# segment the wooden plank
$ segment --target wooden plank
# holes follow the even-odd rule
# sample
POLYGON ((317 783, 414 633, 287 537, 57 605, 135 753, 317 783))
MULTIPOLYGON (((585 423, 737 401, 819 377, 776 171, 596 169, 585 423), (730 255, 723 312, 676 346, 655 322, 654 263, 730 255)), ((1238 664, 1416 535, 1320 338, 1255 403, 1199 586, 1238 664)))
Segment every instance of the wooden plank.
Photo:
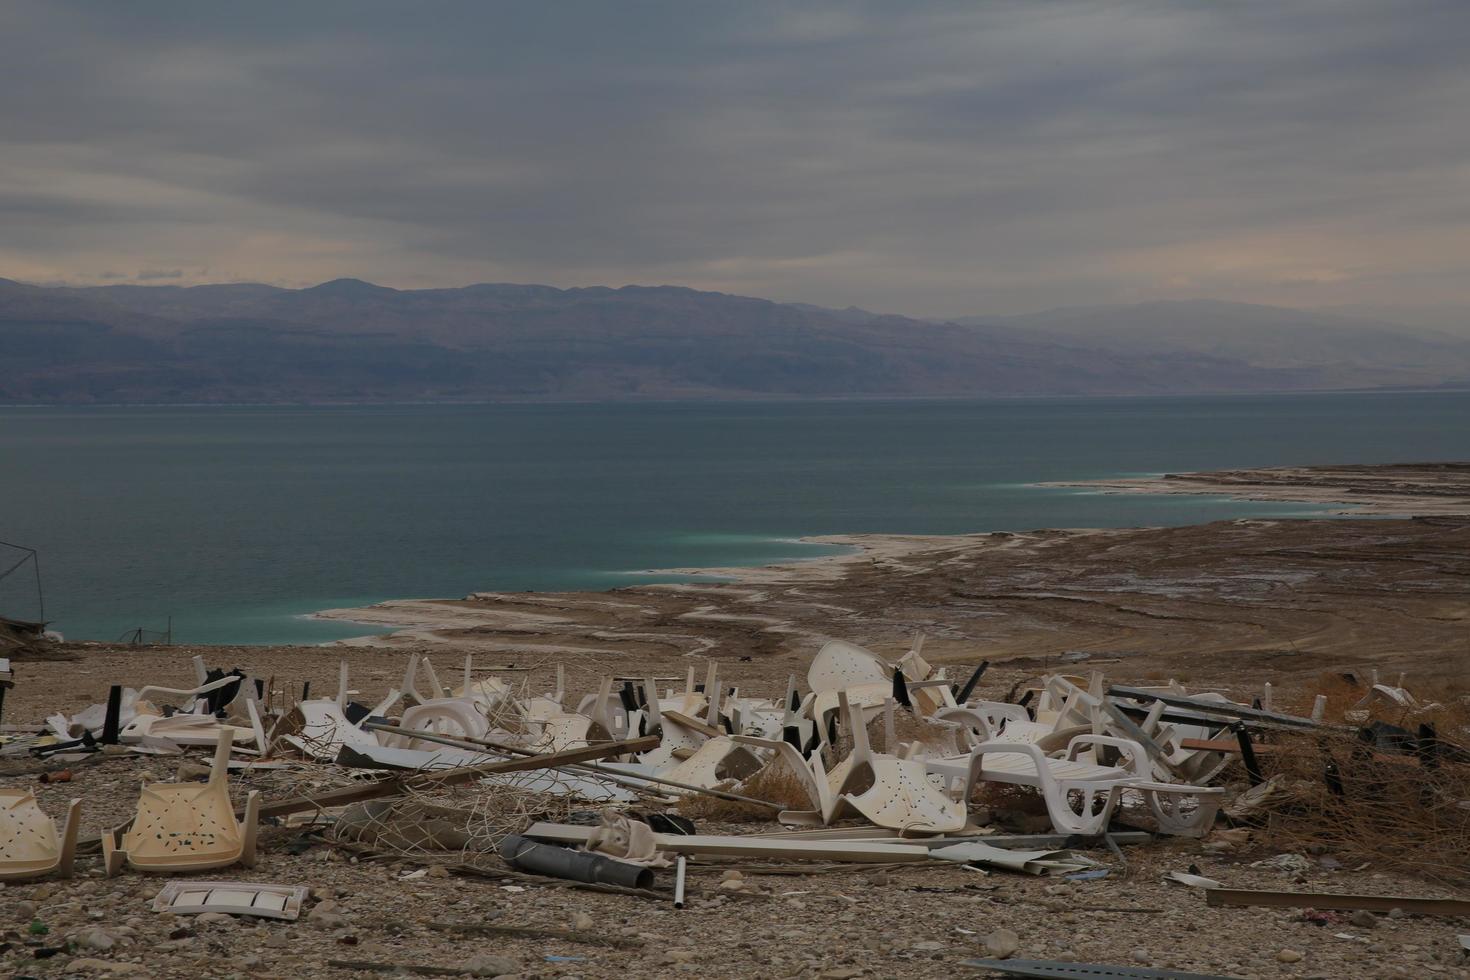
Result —
POLYGON ((713 738, 723 736, 727 734, 719 728, 702 721, 673 710, 663 710, 659 713, 664 719, 673 721, 679 725, 713 738))
MULTIPOLYGON (((651 792, 654 785, 663 785, 694 793, 765 808, 778 812, 788 808, 782 805, 727 791, 703 787, 652 774, 623 773, 604 769, 594 762, 560 767, 570 771, 593 774, 614 784, 638 791, 651 792)), ((482 747, 514 755, 535 756, 533 751, 504 743, 464 736, 456 738, 380 723, 367 722, 364 726, 370 730, 386 732, 477 752, 482 747)))
MULTIPOLYGON (((767 859, 843 861, 857 863, 915 863, 929 860, 929 848, 918 844, 800 840, 784 840, 765 837, 745 837, 714 835, 676 835, 654 834, 657 849, 678 854, 758 858, 767 859)), ((524 832, 524 836, 538 840, 568 844, 585 844, 594 828, 538 822, 524 832)))
MULTIPOLYGON (((795 841, 856 841, 900 843, 932 849, 953 844, 977 842, 1001 848, 1018 849, 1053 849, 1102 846, 1102 838, 1052 833, 1032 834, 969 834, 957 833, 939 837, 899 839, 898 832, 874 827, 850 827, 846 828, 824 828, 763 834, 754 839, 766 839, 795 841)), ((1143 844, 1155 840, 1155 834, 1141 831, 1128 831, 1109 834, 1115 842, 1121 844, 1143 844)))
POLYGON ((1365 910, 1387 912, 1394 908, 1400 908, 1409 913, 1431 915, 1456 916, 1470 916, 1470 900, 1452 899, 1256 890, 1220 888, 1205 889, 1207 905, 1214 907, 1234 906, 1239 907, 1261 906, 1270 907, 1312 908, 1330 910, 1365 910))
POLYGON ((309 796, 300 796, 262 805, 260 809, 260 818, 283 816, 294 813, 343 806, 391 795, 410 789, 423 789, 458 784, 497 774, 551 768, 622 754, 649 751, 661 742, 658 736, 647 736, 642 738, 618 742, 601 743, 560 752, 494 762, 411 776, 397 775, 372 781, 360 786, 352 786, 309 796))

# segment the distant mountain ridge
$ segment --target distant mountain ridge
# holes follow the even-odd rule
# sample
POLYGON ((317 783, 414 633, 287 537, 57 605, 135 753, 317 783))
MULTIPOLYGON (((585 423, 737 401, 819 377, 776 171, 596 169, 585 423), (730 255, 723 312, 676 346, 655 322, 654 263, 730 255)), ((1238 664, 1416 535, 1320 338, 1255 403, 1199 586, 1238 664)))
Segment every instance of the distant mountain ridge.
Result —
POLYGON ((443 289, 399 290, 353 279, 338 279, 300 290, 263 285, 42 287, 0 279, 0 403, 355 402, 410 400, 576 400, 813 397, 937 397, 1287 391, 1470 384, 1470 342, 1426 338, 1405 329, 1305 311, 1204 302, 1161 307, 1105 308, 950 322, 792 304, 675 286, 559 287, 490 283, 443 289))

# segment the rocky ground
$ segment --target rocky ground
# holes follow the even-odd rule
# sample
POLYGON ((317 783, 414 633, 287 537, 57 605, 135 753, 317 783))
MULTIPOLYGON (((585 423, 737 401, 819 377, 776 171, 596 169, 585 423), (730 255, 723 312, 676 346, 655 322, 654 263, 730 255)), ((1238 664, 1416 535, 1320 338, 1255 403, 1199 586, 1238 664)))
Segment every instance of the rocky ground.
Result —
MULTIPOLYGON (((348 657, 357 698, 369 702, 400 680, 407 651, 430 653, 445 679, 470 652, 480 668, 517 666, 531 692, 550 688, 553 662, 567 663, 574 695, 604 672, 681 679, 715 658, 723 678, 752 693, 778 694, 828 635, 849 638, 895 656, 922 630, 926 656, 959 672, 986 658, 995 662, 978 693, 995 698, 1068 659, 1074 672, 1096 666, 1116 681, 1181 680, 1251 698, 1271 679, 1283 705, 1301 704, 1340 672, 1407 671, 1407 685, 1437 699, 1460 697, 1470 676, 1470 516, 1439 511, 1422 519, 1234 521, 1187 528, 1040 532, 942 538, 863 537, 840 559, 743 572, 740 580, 631 588, 596 594, 483 594, 458 600, 394 603, 350 613, 396 631, 369 644, 340 647, 133 648, 75 643, 19 655, 5 722, 31 721, 100 701, 111 683, 181 685, 191 681, 190 655, 271 678, 278 703, 296 695, 307 680, 316 694, 335 690, 336 662, 348 657)), ((690 907, 676 912, 669 901, 574 890, 550 883, 449 873, 458 855, 391 860, 358 857, 297 829, 267 827, 258 868, 216 876, 312 887, 310 910, 296 923, 176 918, 148 910, 161 880, 131 872, 105 880, 96 857, 81 857, 77 879, 0 887, 0 967, 13 976, 354 976, 360 968, 328 966, 331 960, 408 964, 547 978, 648 976, 923 977, 954 974, 961 960, 1013 945, 1017 956, 1167 967, 1238 977, 1470 977, 1456 940, 1470 921, 1427 917, 1305 914, 1298 910, 1206 908, 1201 893, 1161 881, 1162 873, 1191 866, 1232 886, 1465 898, 1470 892, 1327 853, 1305 853, 1286 870, 1251 865, 1280 855, 1281 845, 1259 832, 1248 842, 1170 840, 1125 849, 1127 865, 1101 850, 1108 878, 1075 882, 986 873, 946 865, 824 870, 702 862, 692 867, 690 907), (433 927, 448 922, 575 930, 601 942, 463 935, 433 927), (743 885, 721 884, 729 870, 743 870, 743 885)), ((129 817, 144 780, 173 778, 178 760, 128 756, 76 766, 72 782, 42 786, 31 762, 0 764, 0 785, 33 788, 53 816, 73 797, 84 799, 84 837, 129 817)), ((237 794, 256 785, 269 797, 300 786, 302 775, 263 773, 234 780, 237 794)), ((1419 485, 1399 472, 1394 478, 1411 497, 1440 477, 1425 472, 1419 485)), ((753 834, 771 824, 711 828, 753 834)))

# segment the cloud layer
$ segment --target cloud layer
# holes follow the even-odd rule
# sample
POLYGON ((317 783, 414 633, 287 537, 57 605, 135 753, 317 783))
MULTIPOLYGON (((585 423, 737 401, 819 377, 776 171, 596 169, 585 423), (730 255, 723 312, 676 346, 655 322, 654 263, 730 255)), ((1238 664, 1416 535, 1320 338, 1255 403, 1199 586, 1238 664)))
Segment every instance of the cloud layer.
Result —
POLYGON ((1470 303, 1470 170, 1470 7, 1459 0, 1204 3, 1043 0, 1024 3, 402 3, 99 4, 19 0, 0 9, 0 277, 69 282, 260 280, 295 286, 347 274, 403 287, 522 280, 564 285, 671 282, 786 299, 934 316, 1005 312, 1068 304, 1206 295, 1279 304, 1470 303))

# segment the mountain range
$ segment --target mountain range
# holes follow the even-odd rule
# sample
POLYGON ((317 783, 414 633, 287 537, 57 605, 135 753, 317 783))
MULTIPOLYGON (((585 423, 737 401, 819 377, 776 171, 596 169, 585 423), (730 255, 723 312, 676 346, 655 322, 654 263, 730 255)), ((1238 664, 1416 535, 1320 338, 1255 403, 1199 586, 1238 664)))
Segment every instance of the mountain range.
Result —
POLYGON ((0 278, 0 400, 2 404, 441 401, 822 397, 932 397, 1266 392, 1388 387, 1470 386, 1470 338, 1356 316, 1212 301, 1073 308, 1021 316, 960 318, 942 321, 773 301, 672 286, 557 288, 537 285, 483 284, 447 289, 400 290, 344 278, 299 290, 256 284, 182 286, 37 286, 0 278))

